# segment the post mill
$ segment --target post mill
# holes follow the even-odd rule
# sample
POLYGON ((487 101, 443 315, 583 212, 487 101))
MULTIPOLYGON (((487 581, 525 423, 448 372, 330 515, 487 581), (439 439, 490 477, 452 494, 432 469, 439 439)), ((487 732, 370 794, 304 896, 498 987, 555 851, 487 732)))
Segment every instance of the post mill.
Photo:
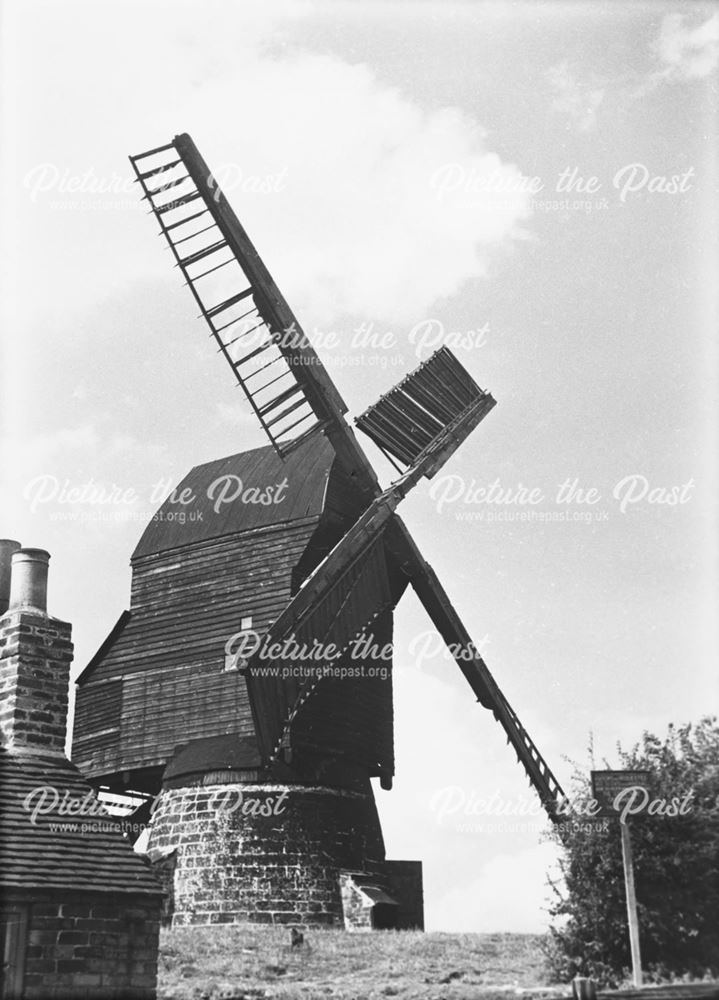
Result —
POLYGON ((269 445, 193 468, 176 492, 193 500, 194 519, 175 519, 172 498, 165 502, 133 552, 131 604, 79 678, 72 758, 98 788, 154 799, 148 846, 172 889, 168 917, 175 923, 294 923, 356 927, 423 926, 420 863, 387 860, 370 779, 390 790, 394 772, 391 663, 374 652, 391 644, 394 607, 411 584, 480 704, 493 713, 551 817, 563 792, 480 656, 439 580, 396 512, 400 501, 424 477, 432 477, 496 403, 443 347, 354 421, 397 469, 397 479, 384 490, 345 416, 347 407, 193 142, 185 133, 166 145, 130 158, 140 187, 208 328, 268 438, 269 445), (228 483, 252 489, 255 503, 218 503, 228 483), (300 657, 303 650, 314 650, 311 667, 300 657))

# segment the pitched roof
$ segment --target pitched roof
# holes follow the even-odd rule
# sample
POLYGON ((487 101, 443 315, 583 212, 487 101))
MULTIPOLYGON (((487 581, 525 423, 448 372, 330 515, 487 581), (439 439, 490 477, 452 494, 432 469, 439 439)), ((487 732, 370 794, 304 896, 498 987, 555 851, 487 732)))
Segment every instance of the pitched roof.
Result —
POLYGON ((348 875, 354 888, 374 905, 378 903, 398 906, 397 900, 387 893, 383 887, 378 884, 376 877, 364 872, 360 872, 343 870, 342 874, 348 875))
POLYGON ((67 814, 67 804, 87 799, 97 811, 97 800, 94 792, 71 762, 64 758, 12 752, 0 747, 0 885, 4 888, 29 888, 86 890, 161 895, 163 890, 148 864, 137 854, 105 811, 91 815, 67 814))
POLYGON ((328 476, 336 453, 323 435, 314 435, 296 449, 283 461, 270 445, 193 467, 176 489, 172 497, 164 502, 154 519, 149 522, 133 554, 133 559, 252 529, 283 524, 296 520, 320 515, 323 509, 328 476))

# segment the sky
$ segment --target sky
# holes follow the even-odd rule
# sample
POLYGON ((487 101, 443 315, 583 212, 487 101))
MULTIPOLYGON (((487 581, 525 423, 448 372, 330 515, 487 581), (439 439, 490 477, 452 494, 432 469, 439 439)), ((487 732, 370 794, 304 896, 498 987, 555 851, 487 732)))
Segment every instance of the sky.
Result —
MULTIPOLYGON (((499 404, 431 482, 424 481, 403 503, 402 516, 450 595, 499 684, 561 783, 568 784, 575 763, 618 764, 616 746, 717 710, 716 458, 717 450, 716 250, 718 10, 703 3, 208 2, 14 2, 2 4, 2 447, 2 535, 52 552, 49 611, 74 624, 75 673, 82 669, 129 601, 129 557, 158 499, 194 465, 265 443, 237 391, 132 184, 127 156, 163 144, 182 131, 191 133, 355 416, 444 342, 499 404), (67 490, 85 485, 135 493, 130 504, 70 502, 67 490)), ((393 791, 376 791, 389 857, 423 859, 427 928, 466 931, 539 931, 548 925, 546 878, 557 858, 527 782, 490 714, 479 707, 452 660, 441 651, 418 599, 408 593, 396 613, 395 698, 397 774, 393 791)), ((370 443, 363 442, 386 484, 392 472, 370 443)))

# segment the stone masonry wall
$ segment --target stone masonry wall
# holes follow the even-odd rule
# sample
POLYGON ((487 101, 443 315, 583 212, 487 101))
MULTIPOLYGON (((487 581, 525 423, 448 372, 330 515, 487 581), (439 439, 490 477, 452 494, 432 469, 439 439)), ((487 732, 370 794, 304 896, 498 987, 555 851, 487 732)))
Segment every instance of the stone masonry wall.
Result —
POLYGON ((156 996, 156 977, 160 900, 128 894, 122 899, 103 893, 48 893, 34 894, 30 903, 25 893, 21 903, 29 903, 28 927, 23 996, 27 1000, 50 998, 80 1000, 150 1000, 156 996))
POLYGON ((260 923, 344 926, 339 880, 341 868, 376 872, 381 879, 384 850, 374 799, 368 781, 366 794, 322 787, 233 784, 163 790, 153 817, 149 846, 150 853, 176 849, 173 924, 260 923))

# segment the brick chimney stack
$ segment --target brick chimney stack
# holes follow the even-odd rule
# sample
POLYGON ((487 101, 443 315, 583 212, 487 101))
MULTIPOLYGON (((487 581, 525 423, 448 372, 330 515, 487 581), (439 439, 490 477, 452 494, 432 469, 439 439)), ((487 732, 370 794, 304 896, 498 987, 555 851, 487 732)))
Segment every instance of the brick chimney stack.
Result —
POLYGON ((67 723, 69 675, 72 658, 71 626, 47 615, 47 585, 49 553, 41 549, 23 549, 17 541, 0 540, 0 681, 0 742, 9 750, 64 756, 67 723))

